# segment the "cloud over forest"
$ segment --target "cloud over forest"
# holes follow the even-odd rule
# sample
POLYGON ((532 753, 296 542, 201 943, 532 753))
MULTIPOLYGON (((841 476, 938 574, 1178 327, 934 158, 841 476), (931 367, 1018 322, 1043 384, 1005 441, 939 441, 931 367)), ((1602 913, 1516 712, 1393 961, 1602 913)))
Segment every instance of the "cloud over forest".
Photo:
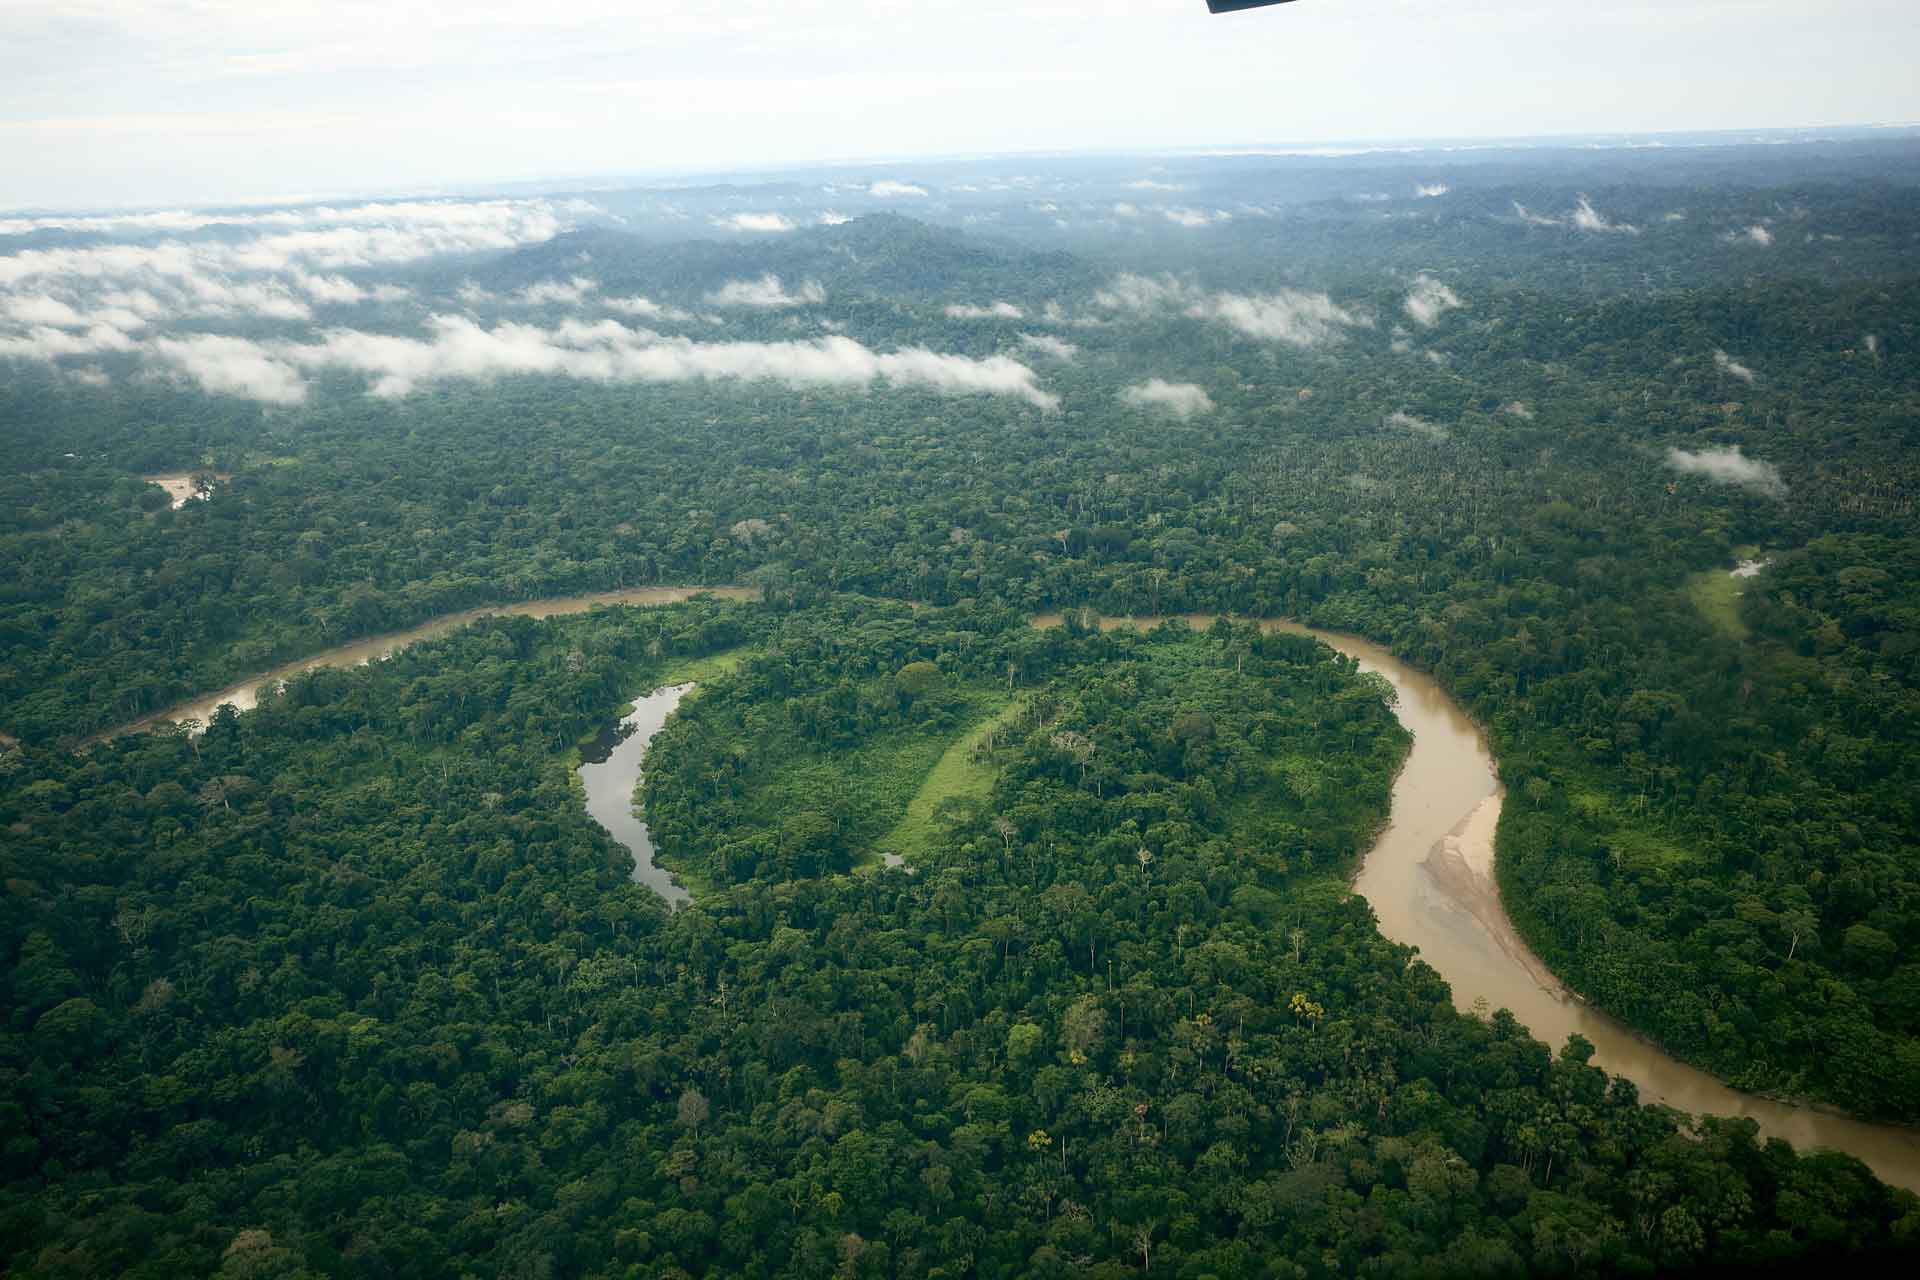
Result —
POLYGON ((1412 287, 1404 300, 1404 308, 1409 317, 1424 327, 1431 327, 1447 311, 1464 307, 1464 303, 1451 288, 1428 274, 1422 273, 1416 276, 1412 287))
POLYGON ((1017 320, 1024 317, 1023 309, 1012 303, 1003 301, 997 301, 988 305, 956 304, 945 306, 944 313, 947 317, 958 319, 1004 319, 1017 320))
POLYGON ((1124 387, 1119 394, 1123 402, 1140 408, 1165 412, 1182 420, 1213 411, 1216 405, 1202 387, 1190 382, 1170 382, 1154 376, 1143 383, 1124 387))
POLYGON ((1062 361, 1071 362, 1077 357, 1079 349, 1075 344, 1051 335, 1028 333, 1019 334, 1020 343, 1029 349, 1062 361))
POLYGON ((742 212, 713 219, 714 225, 738 231, 765 233, 782 233, 794 230, 797 226, 791 219, 777 212, 742 212))
POLYGON ((1665 465, 1681 473, 1701 476, 1714 483, 1734 485, 1773 495, 1783 494, 1786 487, 1778 469, 1773 464, 1744 456, 1739 445, 1729 447, 1712 448, 1696 451, 1668 448, 1665 465))
POLYGON ((1105 309, 1143 314, 1174 312, 1193 318, 1223 323, 1247 336, 1310 349, 1340 340, 1349 328, 1371 326, 1371 320, 1334 302, 1327 294, 1288 289, 1262 294, 1210 292, 1165 275, 1157 277, 1123 274, 1095 294, 1095 304, 1105 309))
POLYGON ((706 295, 706 301, 711 305, 722 307, 743 307, 761 309, 777 309, 820 304, 826 300, 825 288, 815 281, 805 281, 793 291, 789 291, 777 275, 769 273, 753 280, 732 280, 706 295))

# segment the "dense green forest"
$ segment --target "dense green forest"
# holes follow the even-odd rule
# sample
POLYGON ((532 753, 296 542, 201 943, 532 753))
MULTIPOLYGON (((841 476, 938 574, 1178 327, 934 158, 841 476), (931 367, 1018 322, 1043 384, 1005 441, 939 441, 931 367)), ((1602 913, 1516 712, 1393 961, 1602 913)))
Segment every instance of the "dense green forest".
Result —
MULTIPOLYGON (((186 734, 129 736, 80 756, 45 747, 8 753, 3 817, 13 825, 5 925, 22 947, 8 981, 6 1266, 21 1274, 999 1274, 1478 1274, 1787 1262, 1818 1253, 1895 1248, 1920 1226, 1920 1210, 1844 1156, 1798 1157, 1739 1122, 1683 1123, 1585 1063, 1579 1042, 1554 1055, 1505 1016, 1460 1015, 1432 971, 1380 937, 1340 876, 1383 813, 1404 738, 1374 686, 1312 641, 1249 632, 1035 633, 1002 611, 907 612, 849 599, 797 612, 701 605, 555 621, 493 620, 370 668, 303 675, 256 711, 186 734), (768 686, 833 693, 863 670, 899 679, 922 662, 956 685, 1016 664, 1033 713, 1006 741, 988 803, 948 814, 951 840, 909 870, 755 876, 670 916, 569 796, 568 749, 622 695, 691 656, 749 643, 764 651, 689 704, 689 723, 654 768, 705 792, 753 794, 756 770, 717 771, 691 760, 768 686), (1326 762, 1306 785, 1280 756, 1326 762)), ((882 738, 899 728, 858 701, 763 750, 805 754, 807 741, 882 738)), ((684 824, 731 840, 734 810, 695 804, 684 824)), ((809 822, 799 836, 832 847, 845 833, 809 822)))
MULTIPOLYGON (((304 399, 276 404, 154 373, 138 347, 6 362, 0 397, 0 864, 6 969, 6 1269, 36 1273, 1012 1274, 1163 1268, 1187 1275, 1628 1271, 1899 1247, 1920 1227, 1914 1204, 1843 1155, 1796 1155, 1737 1121, 1684 1122, 1511 1021, 1456 1014, 1437 975, 1380 936, 1341 878, 1381 821, 1403 740, 1372 684, 1313 643, 1237 629, 1098 635, 1025 626, 1041 610, 1295 618, 1364 635, 1432 674, 1485 726, 1506 787, 1497 873, 1515 927, 1566 984, 1674 1054, 1746 1089, 1920 1123, 1920 532, 1920 291, 1907 178, 1780 177, 1764 186, 1499 171, 1446 197, 1373 203, 1335 194, 1179 236, 1026 228, 1014 206, 990 235, 884 214, 753 241, 670 241, 602 226, 363 275, 410 298, 357 318, 359 351, 446 330, 449 308, 497 347, 608 320, 591 299, 621 296, 663 351, 899 355, 920 381, 612 377, 509 362, 372 395, 357 366, 303 365, 304 399), (365 670, 316 672, 204 733, 79 741, 284 661, 468 607, 654 584, 759 586, 765 603, 483 623, 365 670), (570 750, 681 659, 727 652, 738 664, 690 697, 648 754, 646 815, 697 902, 674 915, 633 884, 569 784, 570 750), (882 863, 935 762, 979 733, 972 791, 917 818, 909 868, 882 863), (177 510, 143 475, 183 470, 221 477, 177 510), (1032 395, 956 383, 1011 364, 1032 395)), ((206 322, 206 335, 287 362, 308 321, 267 314, 206 322)), ((86 251, 90 241, 46 235, 0 252, 86 251)), ((1244 202, 1262 198, 1252 171, 1215 178, 1244 202)))

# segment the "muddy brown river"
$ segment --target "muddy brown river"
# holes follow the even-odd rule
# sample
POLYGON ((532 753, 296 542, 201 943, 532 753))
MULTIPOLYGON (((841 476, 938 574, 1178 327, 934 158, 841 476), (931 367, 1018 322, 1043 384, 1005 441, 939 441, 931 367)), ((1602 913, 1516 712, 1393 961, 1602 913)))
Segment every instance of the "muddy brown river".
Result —
MULTIPOLYGON (((1840 1115, 1742 1093, 1669 1055, 1564 989, 1517 935, 1506 916, 1491 872, 1502 795, 1483 733, 1436 683, 1364 639, 1267 619, 1262 628, 1316 637, 1391 683, 1397 694, 1396 714, 1413 736, 1413 745, 1393 788, 1390 823, 1363 860, 1353 887, 1369 900, 1387 937, 1416 948, 1450 985, 1457 1007, 1469 1011, 1482 999, 1493 1008, 1507 1007, 1533 1034, 1556 1048, 1577 1032, 1595 1045, 1595 1063, 1636 1082, 1642 1098, 1690 1112, 1752 1117, 1764 1133, 1806 1149, 1825 1147, 1852 1153, 1889 1183, 1920 1191, 1920 1130, 1863 1123, 1840 1115)), ((758 592, 743 588, 654 587, 520 603, 460 612, 399 632, 332 649, 111 732, 119 733, 161 721, 206 720, 222 702, 250 708, 260 687, 315 667, 363 664, 486 615, 553 616, 587 611, 598 604, 666 605, 705 592, 732 599, 757 599, 758 592)), ((648 719, 621 746, 632 745, 632 759, 607 770, 603 823, 638 822, 631 810, 632 788, 646 739, 659 727, 648 719)), ((1151 626, 1159 619, 1101 619, 1101 627, 1151 626)), ((658 871, 636 851, 636 880, 658 871)), ((1189 624, 1202 629, 1214 620, 1209 615, 1187 615, 1189 624)), ((672 898, 677 887, 661 873, 659 890, 672 898)), ((1059 625, 1060 614, 1033 618, 1036 626, 1059 625)), ((671 710, 664 697, 635 711, 671 710)))
POLYGON ((443 635, 480 618, 491 616, 521 616, 539 618, 584 613, 599 605, 655 606, 680 602, 701 594, 736 600, 759 599, 757 588, 664 586, 644 587, 475 608, 438 617, 410 629, 381 635, 339 646, 258 674, 209 695, 203 695, 90 738, 87 743, 164 723, 206 722, 222 704, 232 703, 241 712, 255 707, 260 689, 273 686, 303 672, 320 668, 351 667, 378 660, 419 641, 443 635))
MULTIPOLYGON (((1516 934, 1504 911, 1493 875, 1494 841, 1503 796, 1483 733, 1434 680, 1363 639, 1278 620, 1262 620, 1263 629, 1316 637, 1389 681, 1397 692, 1396 715, 1415 737, 1394 787, 1389 825, 1363 860, 1353 886, 1374 908, 1383 935, 1416 948, 1450 985, 1456 1006, 1469 1012, 1482 997, 1493 1008, 1507 1007, 1536 1036, 1556 1049, 1577 1032, 1595 1045, 1594 1063, 1636 1082, 1643 1101, 1663 1103, 1687 1112, 1752 1117, 1765 1135, 1785 1139, 1801 1150, 1825 1147, 1847 1152, 1866 1162, 1884 1181, 1920 1192, 1920 1130, 1864 1123, 1844 1116, 1743 1093, 1674 1058, 1564 988, 1516 934)), ((1101 619, 1102 628, 1156 624, 1159 619, 1101 619)), ((1211 615, 1187 615, 1188 624, 1202 629, 1214 622, 1211 615)), ((1058 624, 1060 615, 1041 615, 1035 625, 1058 624)))

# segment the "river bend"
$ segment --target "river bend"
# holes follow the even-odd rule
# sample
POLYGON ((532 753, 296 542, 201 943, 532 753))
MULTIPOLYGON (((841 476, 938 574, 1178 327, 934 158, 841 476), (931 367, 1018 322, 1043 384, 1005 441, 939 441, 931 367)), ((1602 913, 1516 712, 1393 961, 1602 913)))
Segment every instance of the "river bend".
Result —
MULTIPOLYGON (((1888 1183, 1920 1191, 1920 1130, 1864 1123, 1839 1114, 1742 1093, 1704 1072, 1680 1062, 1565 989, 1517 935, 1504 911, 1493 875, 1494 841, 1503 796, 1484 734, 1435 681, 1362 638, 1266 619, 1262 629, 1316 637, 1386 679, 1397 692, 1396 715, 1413 736, 1412 748, 1394 784, 1389 824, 1362 861, 1353 886, 1369 901, 1387 938, 1412 946, 1449 984, 1458 1008, 1506 1007, 1537 1037, 1557 1048, 1576 1032, 1595 1045, 1594 1063, 1636 1082, 1642 1099, 1690 1112, 1751 1117, 1766 1136, 1782 1138, 1803 1149, 1826 1147, 1856 1155, 1888 1183)), ((361 664, 491 614, 545 617, 586 611, 599 604, 666 604, 704 592, 735 599, 758 598, 751 589, 665 587, 533 601, 454 613, 405 631, 332 649, 123 727, 103 737, 162 721, 205 720, 224 702, 251 708, 257 688, 312 668, 361 664)), ((635 854, 635 877, 677 903, 686 892, 652 863, 650 839, 631 805, 641 752, 689 686, 676 686, 641 699, 628 719, 633 726, 605 759, 582 767, 592 815, 635 854)), ((1159 619, 1102 619, 1103 628, 1152 625, 1159 619)), ((1059 625, 1060 614, 1036 616, 1035 626, 1059 625)), ((1212 624, 1210 615, 1188 615, 1195 628, 1212 624)))

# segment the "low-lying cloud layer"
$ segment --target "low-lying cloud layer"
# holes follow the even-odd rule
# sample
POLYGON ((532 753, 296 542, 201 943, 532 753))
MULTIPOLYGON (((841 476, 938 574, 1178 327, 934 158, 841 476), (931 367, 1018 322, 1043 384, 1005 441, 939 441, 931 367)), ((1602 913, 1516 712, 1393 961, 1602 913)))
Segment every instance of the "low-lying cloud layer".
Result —
POLYGON ((778 233, 793 231, 797 224, 779 212, 743 212, 713 219, 714 226, 745 232, 778 233))
POLYGON ((1062 361, 1071 362, 1077 357, 1079 349, 1075 344, 1051 335, 1028 333, 1019 334, 1020 343, 1029 349, 1062 361))
POLYGON ((945 306, 944 313, 947 317, 958 319, 1001 319, 1018 320, 1024 317, 1023 310, 1011 302, 997 301, 989 305, 956 304, 945 306))
POLYGON ((1666 465, 1679 472, 1703 476, 1713 483, 1734 485, 1773 495, 1784 494, 1786 486, 1778 470, 1773 464, 1743 456, 1739 445, 1724 448, 1711 448, 1695 452, 1669 447, 1666 456, 1666 465))
MULTIPOLYGON (((598 211, 585 201, 491 200, 487 201, 409 201, 229 214, 161 213, 0 220, 0 350, 42 356, 88 345, 100 350, 127 349, 138 335, 178 319, 255 319, 292 323, 312 321, 317 309, 401 302, 413 296, 402 286, 356 282, 345 271, 399 265, 439 255, 506 250, 547 239, 567 227, 572 214, 598 211), (57 228, 99 235, 120 234, 142 239, 8 251, 5 236, 57 228), (181 238, 217 225, 223 235, 181 238)), ((551 291, 578 289, 579 280, 538 287, 551 291)))
POLYGON ((1215 209, 1211 211, 1181 207, 1162 209, 1162 215, 1168 220, 1182 227, 1199 228, 1232 220, 1232 213, 1215 209))
POLYGON ((435 315, 424 338, 334 329, 309 342, 273 342, 202 334, 110 349, 139 351, 211 393, 237 396, 275 405, 296 405, 308 398, 307 374, 340 369, 364 375, 376 397, 401 397, 428 383, 519 375, 561 376, 596 382, 773 381, 793 387, 834 387, 862 391, 878 386, 927 389, 945 395, 1009 396, 1048 411, 1058 406, 1058 397, 1041 388, 1031 367, 1003 355, 980 359, 913 348, 881 354, 852 339, 835 336, 791 342, 702 342, 629 327, 609 319, 592 322, 569 320, 552 327, 505 323, 488 328, 465 316, 435 315))
POLYGON ((1752 369, 1735 359, 1723 350, 1716 349, 1713 354, 1715 366, 1721 372, 1750 384, 1755 381, 1756 375, 1752 369))
POLYGON ((1581 194, 1573 210, 1563 216, 1551 216, 1534 213, 1517 201, 1513 202, 1513 209, 1521 220, 1531 225, 1568 228, 1584 232, 1638 235, 1641 229, 1631 224, 1613 222, 1595 208, 1586 195, 1581 194))
MULTIPOLYGON (((506 250, 549 238, 568 226, 568 216, 598 211, 583 201, 412 201, 227 215, 175 213, 77 219, 16 219, 0 222, 0 358, 54 362, 73 382, 105 386, 109 369, 187 382, 209 393, 287 407, 308 401, 321 375, 359 375, 372 395, 397 398, 434 383, 534 374, 601 382, 757 381, 861 391, 890 387, 1010 398, 1047 411, 1059 404, 1028 365, 1008 355, 977 358, 912 347, 884 353, 837 334, 789 341, 701 341, 640 326, 640 322, 726 321, 641 295, 606 296, 590 273, 556 277, 497 294, 469 283, 444 299, 418 298, 406 288, 354 280, 348 272, 444 255, 506 250), (134 239, 8 252, 4 237, 57 227, 134 239), (416 304, 375 328, 322 309, 404 301, 416 304), (248 336, 193 331, 195 319, 254 321, 248 336), (497 320, 515 308, 540 309, 540 325, 497 320), (392 332, 395 319, 421 325, 414 331, 392 332), (222 231, 191 238, 218 223, 222 231)), ((791 284, 771 274, 725 282, 704 298, 708 306, 769 311, 821 304, 828 295, 816 280, 791 284)), ((782 214, 742 214, 731 221, 744 230, 785 230, 795 225, 782 214)), ((992 318, 1023 319, 1014 304, 995 302, 977 310, 992 318)), ((925 191, 899 183, 874 185, 877 194, 916 195, 925 191)))
POLYGON ((705 296, 710 305, 722 307, 742 307, 762 309, 778 309, 820 304, 826 300, 825 289, 816 281, 806 281, 790 293, 777 275, 767 274, 755 280, 732 280, 705 296))
POLYGON ((878 198, 920 198, 929 196, 928 190, 921 186, 893 179, 884 179, 872 183, 867 190, 868 195, 878 198))
POLYGON ((1185 382, 1173 383, 1154 376, 1144 383, 1127 386, 1119 393, 1121 401, 1136 407, 1168 413, 1182 420, 1214 410, 1215 404, 1205 390, 1196 384, 1185 382))
POLYGON ((1284 289, 1268 294, 1241 294, 1205 291, 1170 276, 1151 277, 1123 274, 1094 296, 1096 305, 1109 310, 1149 314, 1176 311, 1189 317, 1223 323, 1250 337, 1310 348, 1339 340, 1349 328, 1370 326, 1371 320, 1333 302, 1327 294, 1284 289))
POLYGON ((1424 327, 1431 327, 1447 311, 1464 307, 1464 303, 1452 289, 1432 276, 1422 273, 1417 276, 1404 302, 1404 308, 1409 317, 1424 327))
POLYGON ((472 229, 512 227, 530 216, 543 219, 602 212, 591 202, 579 199, 558 200, 499 200, 463 201, 412 200, 368 203, 344 206, 318 205, 253 212, 177 210, 81 215, 50 215, 20 218, 0 218, 0 236, 22 235, 44 230, 120 235, 153 233, 186 234, 216 226, 281 229, 351 226, 402 227, 406 226, 461 227, 472 229))

